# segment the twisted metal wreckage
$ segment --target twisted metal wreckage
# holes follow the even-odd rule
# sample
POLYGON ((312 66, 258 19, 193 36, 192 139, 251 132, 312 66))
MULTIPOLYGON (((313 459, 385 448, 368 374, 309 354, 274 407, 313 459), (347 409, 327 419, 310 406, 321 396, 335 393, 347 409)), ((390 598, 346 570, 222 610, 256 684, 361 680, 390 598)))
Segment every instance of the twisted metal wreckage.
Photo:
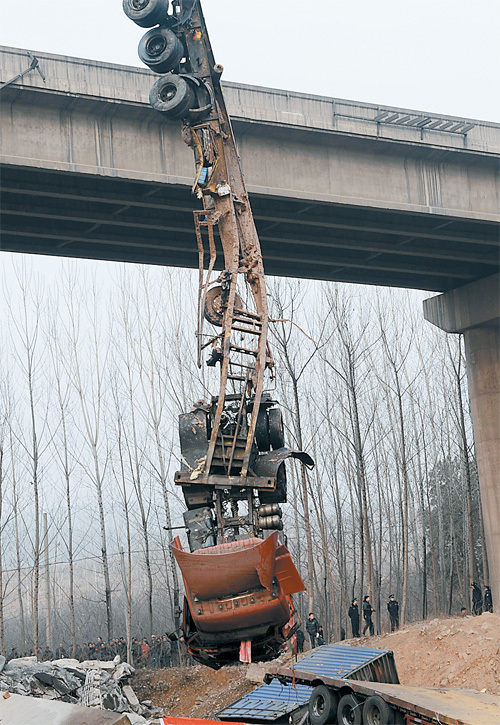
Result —
POLYGON ((285 460, 293 456, 312 469, 314 462, 308 454, 285 447, 281 410, 265 385, 274 382, 274 363, 268 340, 269 318, 262 254, 220 82, 223 68, 215 62, 199 0, 123 0, 124 13, 141 27, 150 28, 139 43, 139 58, 160 76, 149 93, 151 105, 167 119, 181 120, 183 140, 193 149, 197 175, 192 189, 204 206, 193 214, 199 255, 198 340, 198 367, 208 353, 207 366, 220 368, 219 393, 207 401, 198 401, 190 411, 180 416, 181 470, 175 474, 175 483, 182 487, 187 508, 184 517, 191 552, 183 551, 178 537, 171 546, 182 573, 185 587, 183 631, 188 650, 199 661, 216 668, 227 662, 272 659, 301 624, 290 596, 306 588, 279 533, 283 529, 281 504, 287 501, 285 460), (217 277, 215 269, 221 266, 220 246, 223 254, 223 270, 217 277))

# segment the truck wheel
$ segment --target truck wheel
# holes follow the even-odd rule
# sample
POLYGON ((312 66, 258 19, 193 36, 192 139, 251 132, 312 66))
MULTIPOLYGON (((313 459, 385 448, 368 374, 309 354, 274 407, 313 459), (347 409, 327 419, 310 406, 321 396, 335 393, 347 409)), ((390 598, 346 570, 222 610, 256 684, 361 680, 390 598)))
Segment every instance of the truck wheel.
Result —
POLYGON ((366 699, 363 708, 363 722, 366 725, 394 725, 395 721, 395 711, 383 698, 377 695, 375 695, 366 699))
POLYGON ((363 725, 364 721, 363 720, 361 704, 353 694, 346 694, 339 701, 337 712, 338 725, 363 725))
POLYGON ((269 422, 268 417, 268 412, 265 407, 261 407, 258 413, 255 434, 258 448, 260 452, 266 452, 270 450, 269 422))
POLYGON ((146 33, 140 41, 138 49, 138 53, 140 60, 152 70, 157 73, 166 73, 172 70, 178 65, 184 54, 184 49, 182 44, 175 34, 168 28, 154 28, 146 33))
POLYGON ((169 6, 169 0, 123 0, 123 9, 126 15, 140 27, 152 27, 165 21, 166 20, 169 6))
POLYGON ((173 74, 168 74, 158 79, 150 91, 150 102, 153 108, 162 113, 169 118, 176 119, 180 119, 186 115, 189 109, 193 107, 195 103, 195 95, 189 84, 180 76, 173 74))
MULTIPOLYGON (((222 326, 224 310, 222 299, 222 287, 218 286, 214 286, 209 289, 206 296, 203 313, 205 318, 212 324, 216 326, 222 326)), ((235 294, 235 298, 234 307, 235 311, 244 309, 244 305, 241 297, 237 294, 235 294)))
POLYGON ((271 447, 275 450, 284 447, 284 434, 282 414, 280 408, 271 408, 268 410, 269 432, 269 436, 271 447))
POLYGON ((339 700, 338 695, 329 688, 324 685, 318 685, 313 691, 309 700, 309 718, 312 725, 323 725, 336 722, 338 702, 339 700))

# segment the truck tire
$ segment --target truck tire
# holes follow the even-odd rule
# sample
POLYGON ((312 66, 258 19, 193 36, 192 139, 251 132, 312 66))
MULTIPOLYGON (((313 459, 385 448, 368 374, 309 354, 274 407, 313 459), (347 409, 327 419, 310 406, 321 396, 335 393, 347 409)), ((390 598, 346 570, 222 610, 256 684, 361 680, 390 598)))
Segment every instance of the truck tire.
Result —
POLYGON ((309 717, 311 725, 324 725, 337 722, 337 710, 339 702, 338 695, 331 689, 324 685, 318 685, 313 691, 309 700, 309 717))
POLYGON ((396 715, 395 711, 381 696, 375 695, 366 699, 363 706, 363 721, 364 725, 395 725, 396 715))
POLYGON ((268 410, 269 432, 269 436, 271 447, 275 450, 284 447, 284 434, 282 414, 280 408, 271 408, 268 410))
POLYGON ((337 710, 337 717, 338 725, 363 725, 364 721, 363 719, 361 703, 358 700, 353 694, 346 694, 340 699, 337 710))
POLYGON ((144 35, 139 44, 138 53, 140 60, 152 70, 157 73, 166 73, 177 67, 184 54, 184 49, 182 44, 175 34, 170 30, 166 28, 158 27, 149 31, 144 35))
POLYGON ((169 5, 169 0, 123 0, 123 9, 126 15, 140 27, 152 27, 166 21, 169 5))
POLYGON ((153 108, 171 119, 179 119, 183 118, 196 102, 194 92, 186 80, 180 76, 173 74, 168 74, 158 79, 150 91, 150 102, 153 108))
POLYGON ((269 426, 268 412, 265 407, 261 407, 258 413, 255 434, 258 450, 263 453, 269 451, 271 445, 270 441, 269 426))

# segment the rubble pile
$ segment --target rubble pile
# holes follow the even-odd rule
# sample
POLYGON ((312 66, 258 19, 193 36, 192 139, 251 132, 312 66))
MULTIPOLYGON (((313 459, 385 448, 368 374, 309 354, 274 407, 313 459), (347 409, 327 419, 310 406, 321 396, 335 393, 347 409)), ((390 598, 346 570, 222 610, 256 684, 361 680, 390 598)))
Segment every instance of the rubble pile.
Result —
POLYGON ((65 702, 87 707, 99 708, 127 715, 132 725, 144 725, 152 722, 161 715, 161 710, 153 706, 151 700, 140 702, 129 682, 135 671, 129 664, 120 662, 120 656, 109 662, 95 661, 79 662, 73 659, 65 659, 48 662, 38 662, 36 657, 27 657, 10 660, 7 664, 4 657, 0 656, 0 689, 15 694, 65 702))

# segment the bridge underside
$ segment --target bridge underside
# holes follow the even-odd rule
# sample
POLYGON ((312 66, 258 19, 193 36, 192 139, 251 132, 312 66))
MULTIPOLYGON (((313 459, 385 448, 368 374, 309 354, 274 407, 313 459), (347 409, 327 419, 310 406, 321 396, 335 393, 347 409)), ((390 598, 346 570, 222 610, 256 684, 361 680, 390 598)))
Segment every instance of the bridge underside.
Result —
MULTIPOLYGON (((275 195, 253 194, 252 203, 263 250, 266 272, 273 275, 357 283, 364 283, 436 291, 446 291, 494 273, 498 264, 498 226, 492 222, 442 216, 287 198, 275 195)), ((191 211, 200 206, 186 185, 163 184, 47 170, 5 164, 2 170, 0 191, 2 196, 2 249, 6 251, 197 268, 198 258, 191 211)))

